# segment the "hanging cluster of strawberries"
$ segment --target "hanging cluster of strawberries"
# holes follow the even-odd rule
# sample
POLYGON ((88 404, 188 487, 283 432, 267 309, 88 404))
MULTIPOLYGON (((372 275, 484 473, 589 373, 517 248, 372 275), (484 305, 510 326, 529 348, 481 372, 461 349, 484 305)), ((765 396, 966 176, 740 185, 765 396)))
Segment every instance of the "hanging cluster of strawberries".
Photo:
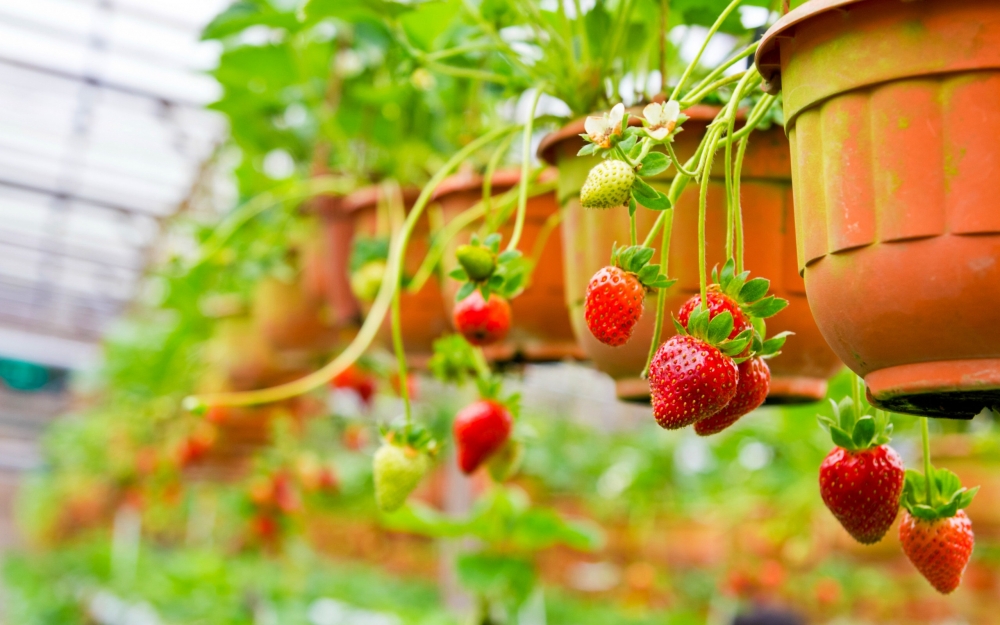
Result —
MULTIPOLYGON (((768 295, 769 281, 763 278, 749 279, 749 271, 736 272, 736 260, 730 259, 720 271, 713 271, 713 284, 702 284, 701 294, 688 299, 673 319, 677 334, 658 347, 649 363, 648 372, 654 417, 659 425, 669 430, 694 425, 697 434, 708 435, 721 431, 762 404, 769 390, 770 372, 764 359, 778 354, 786 336, 781 335, 765 340, 765 318, 776 315, 788 302, 768 295)), ((626 344, 644 311, 644 301, 649 293, 668 288, 675 282, 660 273, 660 265, 650 263, 656 251, 651 247, 636 244, 635 213, 639 205, 656 210, 672 210, 671 199, 642 180, 660 173, 672 164, 666 154, 651 149, 671 143, 685 117, 680 113, 677 101, 649 105, 643 110, 642 127, 629 127, 629 116, 619 104, 607 116, 587 118, 584 154, 599 154, 606 159, 592 169, 581 191, 581 205, 591 209, 628 208, 633 224, 631 246, 612 249, 611 264, 596 272, 587 287, 584 313, 588 327, 595 338, 612 347, 626 344)), ((658 330, 665 311, 657 310, 658 330)), ((668 249, 661 249, 661 258, 667 258, 668 249)))
MULTIPOLYGON (((958 587, 973 550, 974 538, 970 521, 964 510, 971 502, 979 488, 965 489, 953 472, 931 466, 926 418, 921 420, 925 474, 905 469, 899 454, 888 445, 893 427, 886 413, 879 410, 870 415, 861 403, 860 392, 855 392, 853 397, 844 398, 839 404, 833 402, 834 418, 820 417, 821 425, 828 430, 836 446, 823 461, 819 475, 820 490, 824 503, 853 538, 865 545, 879 543, 895 521, 900 507, 905 511, 899 530, 899 539, 904 552, 920 573, 942 594, 949 594, 958 587)), ((862 383, 856 380, 856 390, 862 383)))

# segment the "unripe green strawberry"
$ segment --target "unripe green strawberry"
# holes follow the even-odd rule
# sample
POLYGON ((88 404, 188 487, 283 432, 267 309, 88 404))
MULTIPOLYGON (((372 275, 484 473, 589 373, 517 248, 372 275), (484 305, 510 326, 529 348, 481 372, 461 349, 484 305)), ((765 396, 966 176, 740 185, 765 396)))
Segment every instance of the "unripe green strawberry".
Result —
POLYGON ((502 482, 510 478, 516 474, 520 468, 524 454, 524 446, 522 442, 515 439, 509 439, 502 448, 489 458, 487 465, 490 474, 495 481, 502 482))
POLYGON ((386 262, 383 260, 375 260, 366 263, 351 275, 350 282, 351 290, 358 299, 364 302, 372 302, 376 298, 386 271, 386 262))
POLYGON ((496 264, 494 256, 489 249, 480 246, 468 245, 461 245, 456 252, 456 256, 459 262, 466 272, 470 280, 477 282, 483 281, 487 279, 493 274, 496 264))
POLYGON ((581 205, 585 208, 594 208, 605 209, 623 206, 628 200, 632 186, 635 180, 635 173, 631 166, 621 161, 615 160, 605 160, 591 170, 581 190, 581 205))
POLYGON ((383 512, 392 512, 401 507, 429 469, 430 463, 427 455, 409 447, 403 447, 390 443, 384 443, 376 452, 373 459, 373 468, 376 503, 383 512))

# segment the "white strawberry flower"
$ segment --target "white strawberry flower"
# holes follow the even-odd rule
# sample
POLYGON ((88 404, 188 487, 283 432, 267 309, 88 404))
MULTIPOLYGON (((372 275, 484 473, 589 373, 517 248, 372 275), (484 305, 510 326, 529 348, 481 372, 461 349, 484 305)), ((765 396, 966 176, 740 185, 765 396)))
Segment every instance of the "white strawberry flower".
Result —
POLYGON ((645 131, 648 136, 658 141, 662 141, 670 135, 677 125, 680 114, 680 107, 677 101, 671 100, 665 103, 650 103, 644 108, 643 112, 645 131))
POLYGON ((619 103, 612 108, 611 111, 600 116, 591 116, 586 119, 585 124, 585 130, 591 141, 600 147, 605 149, 611 147, 611 137, 617 134, 621 134, 621 126, 625 111, 623 103, 619 103))

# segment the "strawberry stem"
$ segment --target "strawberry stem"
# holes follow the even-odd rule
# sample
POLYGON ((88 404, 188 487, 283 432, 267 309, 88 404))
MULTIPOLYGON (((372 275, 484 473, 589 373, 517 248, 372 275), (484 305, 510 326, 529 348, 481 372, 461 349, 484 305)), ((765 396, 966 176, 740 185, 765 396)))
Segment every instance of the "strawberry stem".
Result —
POLYGON ((524 126, 522 149, 521 176, 519 183, 518 204, 514 229, 506 250, 516 250, 523 230, 526 213, 526 208, 529 182, 528 178, 531 162, 531 143, 534 123, 537 107, 541 96, 544 92, 546 86, 541 84, 536 90, 528 114, 528 118, 524 126))
POLYGON ((401 331, 400 309, 401 289, 401 284, 395 291, 391 306, 391 328, 393 345, 398 364, 399 388, 400 395, 403 401, 406 424, 406 432, 408 435, 412 424, 412 411, 407 382, 407 367, 405 351, 401 331))
POLYGON ((494 175, 499 166, 501 160, 507 153, 515 137, 513 133, 503 139, 498 145, 491 157, 487 165, 484 175, 482 187, 483 192, 482 201, 484 209, 484 220, 480 233, 483 238, 491 232, 493 213, 493 203, 492 184, 494 175))
MULTIPOLYGON (((641 377, 643 379, 647 379, 651 363, 659 346, 666 310, 666 289, 660 288, 657 293, 656 318, 655 316, 654 332, 647 358, 641 377)), ((673 209, 665 212, 665 221, 661 236, 660 255, 660 271, 665 276, 669 276, 669 256, 673 222, 673 209)))
POLYGON ((932 476, 932 469, 930 452, 928 418, 921 418, 921 431, 923 451, 923 457, 927 505, 933 507, 933 500, 934 492, 932 476))
POLYGON ((855 422, 860 418, 862 413, 861 396, 861 389, 862 381, 860 377, 854 374, 852 382, 852 397, 854 408, 855 422))
POLYGON ((630 246, 637 246, 637 236, 636 211, 630 211, 630 246))
POLYGON ((707 310, 707 288, 706 229, 707 201, 708 188, 715 154, 718 147, 716 143, 722 129, 710 129, 706 138, 710 147, 702 155, 701 179, 700 184, 698 223, 698 247, 699 281, 701 305, 702 310, 707 310))

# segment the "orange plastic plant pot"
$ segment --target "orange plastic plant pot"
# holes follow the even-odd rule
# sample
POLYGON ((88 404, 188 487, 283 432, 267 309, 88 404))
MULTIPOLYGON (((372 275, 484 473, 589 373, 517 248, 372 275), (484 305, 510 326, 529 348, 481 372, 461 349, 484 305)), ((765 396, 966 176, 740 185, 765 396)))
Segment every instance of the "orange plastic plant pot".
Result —
MULTIPOLYGON (((410 293, 404 290, 400 300, 401 333, 408 360, 412 366, 425 367, 433 351, 433 342, 449 330, 450 324, 441 293, 440 281, 433 275, 417 293, 410 293)), ((379 187, 368 187, 345 197, 343 209, 353 216, 354 238, 379 236, 379 223, 378 208, 380 193, 379 187)), ((403 267, 404 279, 414 275, 428 252, 430 245, 430 222, 426 211, 417 223, 407 246, 403 267)), ((379 334, 380 342, 388 349, 392 349, 390 314, 388 314, 379 334)), ((406 188, 403 192, 404 207, 409 212, 417 198, 417 190, 406 188)), ((368 305, 362 304, 361 309, 367 314, 368 305)))
POLYGON ((820 330, 832 348, 850 368, 865 379, 872 402, 889 410, 934 417, 971 418, 986 406, 1000 405, 1000 195, 1000 3, 990 0, 900 2, 896 0, 811 0, 782 19, 765 35, 756 62, 772 93, 783 87, 785 116, 792 152, 799 271, 804 275, 807 296, 820 330))
MULTIPOLYGON (((744 160, 741 193, 745 239, 745 266, 753 275, 770 278, 772 293, 789 300, 790 306, 768 322, 769 335, 786 330, 793 332, 780 356, 768 361, 773 375, 768 402, 789 403, 820 400, 826 393, 827 381, 843 366, 821 337, 812 318, 795 262, 791 199, 791 175, 787 141, 779 127, 753 133, 744 160)), ((578 341, 598 369, 614 377, 619 398, 629 400, 646 400, 649 395, 648 383, 640 378, 654 332, 656 297, 652 294, 628 344, 611 348, 595 340, 586 326, 582 307, 589 278, 609 261, 612 244, 625 245, 629 240, 628 210, 584 210, 579 204, 579 192, 590 169, 599 161, 594 157, 576 157, 582 145, 583 120, 578 120, 544 139, 538 151, 543 158, 559 166, 559 197, 566 213, 563 226, 567 298, 578 341)), ((676 203, 668 274, 679 281, 666 293, 666 315, 675 314, 687 299, 699 292, 697 239, 698 185, 691 182, 676 203)), ((722 167, 718 164, 709 185, 706 227, 708 267, 725 263, 725 188, 722 167)), ((675 141, 675 149, 682 160, 693 154, 718 108, 699 106, 684 112, 691 117, 675 141)), ((653 225, 658 213, 643 209, 636 212, 640 242, 653 225)), ((666 192, 676 171, 672 169, 652 182, 653 186, 666 192)), ((676 332, 667 316, 660 339, 664 341, 676 332)))
MULTIPOLYGON (((512 315, 511 331, 504 342, 486 349, 487 358, 503 360, 519 357, 532 362, 556 361, 568 358, 580 358, 584 355, 575 340, 566 303, 564 284, 562 239, 559 227, 547 228, 547 223, 560 212, 554 191, 528 199, 523 230, 519 247, 528 258, 532 256, 540 236, 546 236, 528 286, 522 293, 511 301, 512 315)), ((477 175, 459 174, 443 181, 434 198, 442 208, 445 221, 449 222, 461 213, 479 203, 483 197, 483 178, 477 175)), ((493 196, 504 193, 515 187, 520 179, 520 171, 504 171, 494 174, 491 188, 493 196)), ((475 229, 470 227, 458 235, 451 243, 443 259, 446 274, 458 266, 454 253, 459 244, 467 243, 475 229)), ((452 311, 460 282, 446 277, 444 289, 446 308, 452 311)), ((513 234, 514 213, 499 231, 502 236, 501 249, 513 234)))

